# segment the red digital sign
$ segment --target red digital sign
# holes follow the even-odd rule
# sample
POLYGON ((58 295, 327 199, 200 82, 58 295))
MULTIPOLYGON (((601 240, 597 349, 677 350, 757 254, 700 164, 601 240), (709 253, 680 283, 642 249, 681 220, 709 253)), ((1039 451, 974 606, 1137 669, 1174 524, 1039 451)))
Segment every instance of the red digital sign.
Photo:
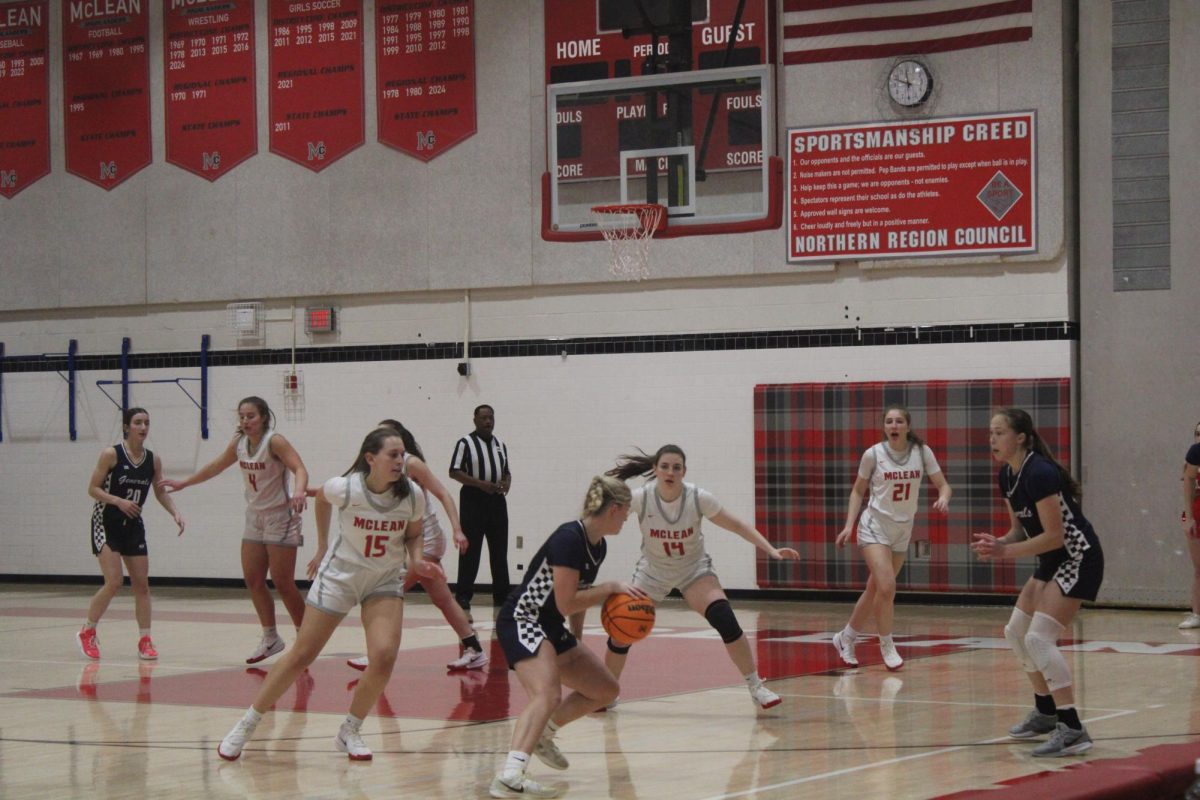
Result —
POLYGON ((253 0, 163 0, 164 33, 166 161, 213 182, 257 152, 254 7, 253 0))
MULTIPOLYGON (((663 62, 670 57, 670 45, 665 35, 658 36, 657 50, 649 33, 624 36, 623 27, 637 22, 630 10, 635 6, 625 0, 546 0, 544 12, 546 84, 598 80, 646 74, 645 65, 651 55, 663 62)), ((767 0, 695 0, 691 3, 692 29, 692 70, 774 63, 774 39, 771 29, 774 2, 767 0), (737 28, 732 27, 742 5, 737 28)), ((664 18, 666 3, 646 0, 645 5, 654 23, 664 18)))
POLYGON ((67 171, 109 191, 151 163, 148 33, 149 14, 142 0, 79 0, 62 3, 64 133, 67 171))
POLYGON ((315 171, 320 171, 364 142, 363 16, 361 0, 270 0, 269 118, 271 151, 315 171))
POLYGON ((1036 118, 1032 111, 975 116, 788 130, 788 261, 793 262, 1035 252, 1037 248, 1036 211, 1036 118))
POLYGON ((376 7, 376 41, 378 136, 380 142, 427 162, 476 132, 474 28, 472 0, 424 0, 420 2, 380 2, 376 7))
POLYGON ((0 5, 0 196, 10 198, 50 172, 49 133, 48 0, 33 0, 0 5))

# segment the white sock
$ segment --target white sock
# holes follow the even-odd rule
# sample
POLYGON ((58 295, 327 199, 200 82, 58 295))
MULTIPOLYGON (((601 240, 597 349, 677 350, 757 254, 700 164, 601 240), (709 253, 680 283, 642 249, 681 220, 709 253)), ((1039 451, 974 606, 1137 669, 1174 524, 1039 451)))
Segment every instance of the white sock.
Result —
POLYGON ((860 636, 860 632, 854 629, 848 624, 843 628, 842 634, 843 640, 848 643, 852 643, 860 636))
POLYGON ((742 676, 744 680, 751 689, 762 683, 762 680, 756 670, 742 676))
POLYGON ((343 726, 349 727, 356 732, 360 730, 364 720, 356 717, 351 714, 347 714, 343 726))
POLYGON ((542 735, 548 738, 553 738, 560 728, 551 718, 547 723, 547 724, 542 735))
POLYGON ((273 640, 279 638, 276 626, 263 626, 263 640, 273 640))
POLYGON ((82 626, 84 630, 92 629, 96 628, 97 624, 89 619, 85 619, 85 621, 82 626))
POLYGON ((510 776, 519 778, 524 776, 529 760, 529 754, 519 751, 509 751, 503 771, 503 776, 510 776))
POLYGON ((151 628, 139 628, 139 637, 150 637, 151 633, 151 628))
POLYGON ((887 646, 894 647, 893 635, 884 635, 880 634, 879 639, 881 646, 887 646))
POLYGON ((251 706, 244 715, 243 719, 249 726, 255 726, 262 720, 263 715, 257 711, 251 706))

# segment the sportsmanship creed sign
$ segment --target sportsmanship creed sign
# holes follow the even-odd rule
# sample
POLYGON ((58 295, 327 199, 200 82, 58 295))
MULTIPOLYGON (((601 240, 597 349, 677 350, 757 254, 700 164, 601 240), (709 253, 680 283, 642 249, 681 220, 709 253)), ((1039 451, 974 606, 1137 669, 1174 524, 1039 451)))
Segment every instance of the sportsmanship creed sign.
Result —
POLYGON ((472 0, 424 0, 420 2, 393 2, 378 0, 376 11, 378 141, 427 162, 476 132, 475 89, 475 70, 472 0))
POLYGON ((254 36, 254 0, 163 0, 166 128, 166 161, 213 182, 257 151, 254 36))
POLYGON ((147 51, 148 13, 143 0, 62 0, 63 73, 66 161, 67 171, 108 190, 151 163, 149 80, 149 60, 147 51))
POLYGON ((269 114, 271 151, 318 172, 364 142, 364 101, 362 0, 270 0, 269 114))
POLYGON ((949 255, 1035 252, 1037 246, 1036 223, 1035 117, 1032 111, 992 115, 788 130, 788 261, 797 262, 949 255))
POLYGON ((10 198, 48 173, 50 169, 49 147, 48 68, 48 0, 34 0, 0 5, 0 196, 10 198))

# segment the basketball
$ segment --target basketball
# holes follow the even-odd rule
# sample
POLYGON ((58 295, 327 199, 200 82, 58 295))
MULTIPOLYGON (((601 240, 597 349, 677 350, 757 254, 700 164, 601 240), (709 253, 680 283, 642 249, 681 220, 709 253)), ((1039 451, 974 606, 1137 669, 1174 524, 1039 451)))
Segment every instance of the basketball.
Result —
POLYGON ((655 603, 649 598, 637 598, 625 593, 614 593, 608 597, 602 608, 601 621, 604 628, 613 641, 622 646, 628 646, 645 638, 652 630, 655 620, 655 603))

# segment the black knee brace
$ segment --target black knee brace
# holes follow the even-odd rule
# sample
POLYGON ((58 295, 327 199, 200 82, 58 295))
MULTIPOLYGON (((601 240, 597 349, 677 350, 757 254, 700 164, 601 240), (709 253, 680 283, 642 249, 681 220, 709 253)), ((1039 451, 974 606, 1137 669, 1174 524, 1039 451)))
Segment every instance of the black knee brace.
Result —
POLYGON ((737 640, 744 634, 737 621, 732 608, 727 599, 720 599, 712 602, 706 609, 704 615, 706 619, 714 629, 716 629, 724 643, 729 644, 737 640))
POLYGON ((612 652, 621 655, 626 655, 629 651, 632 645, 624 645, 626 646, 617 645, 611 637, 607 641, 607 648, 612 652))

